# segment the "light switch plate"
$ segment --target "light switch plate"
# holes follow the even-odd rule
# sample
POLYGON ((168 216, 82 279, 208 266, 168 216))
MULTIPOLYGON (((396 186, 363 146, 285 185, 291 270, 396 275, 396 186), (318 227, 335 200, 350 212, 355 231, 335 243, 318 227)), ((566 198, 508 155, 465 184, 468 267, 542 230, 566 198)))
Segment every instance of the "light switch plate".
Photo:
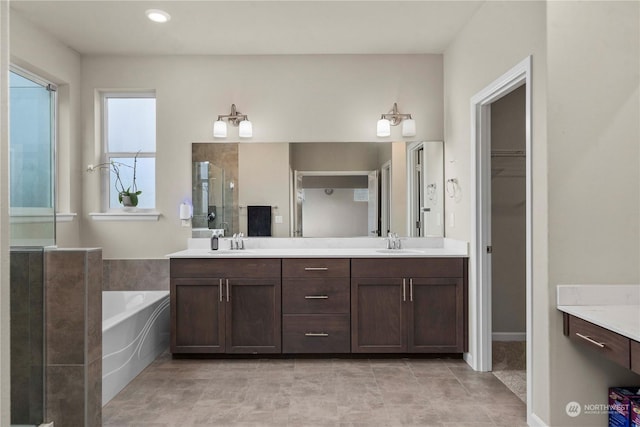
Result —
POLYGON ((278 224, 282 224, 283 222, 283 216, 281 215, 276 215, 275 218, 275 223, 278 224))

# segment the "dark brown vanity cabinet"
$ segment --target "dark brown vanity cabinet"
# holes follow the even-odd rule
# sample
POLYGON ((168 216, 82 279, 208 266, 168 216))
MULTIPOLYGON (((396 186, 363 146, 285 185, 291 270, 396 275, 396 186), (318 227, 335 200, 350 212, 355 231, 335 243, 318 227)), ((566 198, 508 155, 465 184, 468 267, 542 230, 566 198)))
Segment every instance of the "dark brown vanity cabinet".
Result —
POLYGON ((283 279, 283 353, 350 353, 350 259, 331 259, 311 258, 309 259, 282 259, 283 279))
POLYGON ((170 264, 171 288, 171 353, 279 353, 281 349, 281 259, 188 259, 174 258, 170 264))
POLYGON ((351 351, 355 353, 460 353, 466 350, 467 329, 466 289, 467 269, 466 258, 399 258, 373 259, 352 259, 351 270, 351 351))

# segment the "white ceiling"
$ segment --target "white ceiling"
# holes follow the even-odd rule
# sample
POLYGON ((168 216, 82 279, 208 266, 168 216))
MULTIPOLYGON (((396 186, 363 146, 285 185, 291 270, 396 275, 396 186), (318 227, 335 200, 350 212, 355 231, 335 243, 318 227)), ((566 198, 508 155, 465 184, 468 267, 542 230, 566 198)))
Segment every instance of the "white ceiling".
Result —
POLYGON ((292 54, 399 54, 442 53, 484 1, 270 1, 163 0, 127 1, 115 0, 50 1, 11 0, 12 12, 21 15, 81 54, 292 54), (144 11, 151 8, 163 9, 171 15, 171 20, 165 24, 153 23, 146 18, 144 11))

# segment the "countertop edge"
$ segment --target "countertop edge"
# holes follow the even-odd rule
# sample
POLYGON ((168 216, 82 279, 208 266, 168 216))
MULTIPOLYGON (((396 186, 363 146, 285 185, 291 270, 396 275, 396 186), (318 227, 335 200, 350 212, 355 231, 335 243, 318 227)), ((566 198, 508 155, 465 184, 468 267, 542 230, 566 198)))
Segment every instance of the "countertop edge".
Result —
POLYGON ((404 253, 394 254, 378 253, 354 254, 340 253, 342 254, 333 254, 327 253, 315 254, 311 252, 307 253, 298 253, 294 254, 288 253, 274 253, 270 254, 253 252, 247 253, 231 253, 217 254, 206 251, 199 253, 191 251, 181 251, 165 255, 166 258, 188 258, 211 259, 253 258, 384 258, 388 259, 403 258, 468 258, 468 254, 448 252, 436 253, 404 253))
POLYGON ((629 325, 620 325, 615 322, 609 322, 606 317, 613 317, 602 313, 602 310, 610 309, 614 316, 620 313, 622 307, 629 307, 629 309, 640 313, 640 306, 632 305, 600 305, 596 306, 558 305, 557 309, 562 312, 569 314, 599 326, 617 333, 630 339, 640 342, 640 327, 637 331, 627 327, 629 325))

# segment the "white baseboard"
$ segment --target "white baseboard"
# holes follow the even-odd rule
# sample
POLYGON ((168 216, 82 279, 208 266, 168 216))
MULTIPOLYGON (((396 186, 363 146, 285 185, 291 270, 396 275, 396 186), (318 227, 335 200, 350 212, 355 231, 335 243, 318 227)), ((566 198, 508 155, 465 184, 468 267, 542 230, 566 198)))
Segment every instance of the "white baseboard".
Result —
POLYGON ((531 427, 549 427, 548 425, 535 414, 534 413, 530 413, 528 417, 528 425, 531 427))
POLYGON ((492 340, 495 341, 526 341, 526 332, 492 332, 492 340))

